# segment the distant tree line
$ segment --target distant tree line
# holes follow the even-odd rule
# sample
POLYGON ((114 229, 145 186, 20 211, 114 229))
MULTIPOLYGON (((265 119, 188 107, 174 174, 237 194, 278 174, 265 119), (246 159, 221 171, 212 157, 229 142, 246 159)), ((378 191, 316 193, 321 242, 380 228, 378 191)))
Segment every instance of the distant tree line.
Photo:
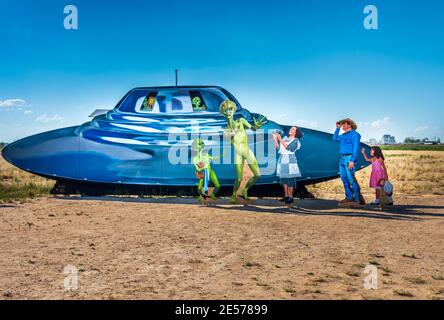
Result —
POLYGON ((441 142, 439 137, 437 140, 431 140, 427 138, 421 139, 410 137, 406 137, 404 141, 405 144, 420 144, 429 143, 440 144, 441 142))

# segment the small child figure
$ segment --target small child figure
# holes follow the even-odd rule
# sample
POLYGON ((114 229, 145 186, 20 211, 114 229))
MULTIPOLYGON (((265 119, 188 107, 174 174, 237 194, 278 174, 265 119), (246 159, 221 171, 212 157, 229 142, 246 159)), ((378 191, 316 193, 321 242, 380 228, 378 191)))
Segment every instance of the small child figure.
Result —
POLYGON ((210 155, 204 151, 205 145, 204 141, 199 138, 193 141, 192 148, 196 154, 193 159, 193 163, 196 171, 196 176, 198 180, 198 187, 199 201, 205 200, 208 196, 214 200, 218 200, 216 195, 220 188, 220 184, 217 176, 215 172, 211 166, 211 162, 217 158, 210 155), (213 193, 209 196, 208 194, 210 181, 214 186, 213 193))
POLYGON ((393 197, 392 199, 393 192, 393 188, 392 184, 384 179, 380 179, 379 183, 378 183, 381 189, 379 190, 380 194, 379 201, 380 199, 380 210, 384 210, 387 205, 393 205, 393 197))
POLYGON ((372 170, 370 178, 369 187, 375 189, 376 199, 370 204, 375 205, 380 205, 380 192, 384 185, 380 186, 380 181, 388 181, 388 176, 386 167, 384 161, 385 159, 382 152, 381 147, 373 146, 370 151, 371 158, 367 157, 365 153, 365 149, 363 147, 361 151, 366 161, 372 163, 372 170))

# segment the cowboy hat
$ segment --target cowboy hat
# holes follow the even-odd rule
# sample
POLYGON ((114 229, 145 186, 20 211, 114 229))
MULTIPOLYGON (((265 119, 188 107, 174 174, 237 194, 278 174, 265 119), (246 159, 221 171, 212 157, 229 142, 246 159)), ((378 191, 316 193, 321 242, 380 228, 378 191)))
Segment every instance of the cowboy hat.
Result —
POLYGON ((343 123, 347 123, 351 126, 353 130, 357 130, 357 126, 355 122, 351 119, 350 118, 346 118, 346 119, 341 120, 337 122, 338 124, 342 125, 343 123))

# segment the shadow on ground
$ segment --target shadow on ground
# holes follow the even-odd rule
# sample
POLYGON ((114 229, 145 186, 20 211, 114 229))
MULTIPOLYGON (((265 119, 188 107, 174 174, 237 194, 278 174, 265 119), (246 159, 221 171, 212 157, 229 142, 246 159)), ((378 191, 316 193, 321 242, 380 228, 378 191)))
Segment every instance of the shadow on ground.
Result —
MULTIPOLYGON (((258 213, 275 214, 282 214, 305 215, 321 216, 362 217, 376 219, 418 220, 425 217, 444 217, 444 213, 426 212, 430 210, 444 210, 444 206, 414 205, 408 205, 404 204, 391 206, 382 211, 376 206, 367 205, 358 209, 338 208, 338 202, 334 200, 318 199, 302 199, 296 200, 294 206, 290 207, 284 205, 273 199, 257 199, 248 204, 229 204, 228 199, 220 199, 214 203, 210 203, 210 207, 216 209, 242 211, 258 213)), ((161 197, 152 198, 138 197, 106 196, 102 197, 58 196, 57 199, 73 201, 96 201, 159 204, 173 204, 201 206, 194 197, 161 197)))
POLYGON ((0 208, 12 208, 16 207, 16 205, 2 204, 0 204, 0 208))

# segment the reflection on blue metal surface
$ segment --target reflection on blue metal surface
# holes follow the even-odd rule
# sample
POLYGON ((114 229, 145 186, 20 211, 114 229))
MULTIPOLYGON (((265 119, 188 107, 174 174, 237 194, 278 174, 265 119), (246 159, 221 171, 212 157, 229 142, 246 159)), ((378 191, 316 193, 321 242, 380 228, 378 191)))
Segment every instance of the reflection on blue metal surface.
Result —
MULTIPOLYGON (((181 186, 193 186, 197 183, 192 162, 191 146, 193 139, 200 136, 215 156, 225 154, 221 161, 215 161, 213 166, 218 175, 222 185, 232 185, 235 178, 235 172, 233 168, 233 153, 229 143, 224 139, 225 117, 219 113, 219 104, 228 98, 238 105, 237 114, 252 123, 252 114, 241 106, 229 92, 219 87, 191 87, 169 88, 156 87, 132 89, 111 112, 94 117, 91 121, 79 126, 60 129, 31 136, 8 145, 2 152, 4 158, 17 167, 39 175, 60 179, 106 183, 181 186)), ((303 147, 296 153, 304 183, 338 177, 338 144, 332 141, 331 134, 303 128, 304 136, 301 142, 303 147)), ((249 131, 249 144, 254 151, 261 167, 262 176, 257 184, 272 184, 278 181, 275 172, 277 156, 272 137, 272 133, 279 131, 287 131, 289 127, 280 125, 269 120, 258 132, 249 131)), ((365 164, 363 159, 359 159, 357 166, 361 169, 365 164)))

